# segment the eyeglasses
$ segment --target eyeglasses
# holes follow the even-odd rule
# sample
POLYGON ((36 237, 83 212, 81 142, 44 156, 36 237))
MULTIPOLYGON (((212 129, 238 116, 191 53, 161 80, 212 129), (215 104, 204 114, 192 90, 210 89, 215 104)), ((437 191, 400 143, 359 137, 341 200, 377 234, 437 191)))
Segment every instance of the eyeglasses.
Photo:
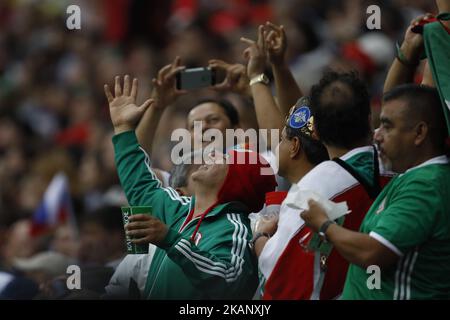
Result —
POLYGON ((311 114, 310 107, 310 101, 309 97, 303 96, 305 97, 300 98, 295 105, 290 108, 289 114, 286 118, 286 126, 290 127, 290 128, 295 130, 299 130, 308 137, 312 137, 314 124, 314 118, 311 114))

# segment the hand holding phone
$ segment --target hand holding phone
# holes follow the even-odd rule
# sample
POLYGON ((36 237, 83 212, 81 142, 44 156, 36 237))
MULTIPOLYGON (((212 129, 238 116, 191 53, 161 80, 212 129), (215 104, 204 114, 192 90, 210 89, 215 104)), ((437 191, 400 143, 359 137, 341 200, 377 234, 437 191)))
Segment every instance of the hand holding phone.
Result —
POLYGON ((177 73, 176 78, 176 88, 180 90, 190 90, 208 87, 212 86, 216 84, 216 73, 214 69, 207 67, 202 67, 196 68, 185 69, 177 73))

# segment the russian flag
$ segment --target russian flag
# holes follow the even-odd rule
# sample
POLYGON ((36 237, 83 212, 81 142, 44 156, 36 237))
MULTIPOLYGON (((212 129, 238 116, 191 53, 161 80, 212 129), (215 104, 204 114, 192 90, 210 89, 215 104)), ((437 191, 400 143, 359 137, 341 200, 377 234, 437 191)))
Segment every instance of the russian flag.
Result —
POLYGON ((53 178, 44 194, 43 200, 42 201, 34 213, 32 220, 31 235, 34 236, 39 236, 47 233, 51 231, 57 226, 65 224, 69 222, 74 223, 74 218, 73 209, 69 189, 68 179, 64 173, 58 173, 53 178))

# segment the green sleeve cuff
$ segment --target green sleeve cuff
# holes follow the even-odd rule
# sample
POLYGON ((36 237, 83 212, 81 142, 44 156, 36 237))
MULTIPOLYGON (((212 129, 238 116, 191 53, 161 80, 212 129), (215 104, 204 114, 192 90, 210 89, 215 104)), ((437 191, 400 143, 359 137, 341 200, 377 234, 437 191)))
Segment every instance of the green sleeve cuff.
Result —
POLYGON ((165 238, 164 239, 159 245, 160 248, 166 250, 168 250, 176 244, 182 237, 179 233, 171 228, 169 228, 165 238))
POLYGON ((128 147, 132 145, 137 145, 139 144, 134 130, 129 130, 131 131, 126 131, 115 135, 112 137, 112 141, 115 148, 119 150, 123 150, 128 147))

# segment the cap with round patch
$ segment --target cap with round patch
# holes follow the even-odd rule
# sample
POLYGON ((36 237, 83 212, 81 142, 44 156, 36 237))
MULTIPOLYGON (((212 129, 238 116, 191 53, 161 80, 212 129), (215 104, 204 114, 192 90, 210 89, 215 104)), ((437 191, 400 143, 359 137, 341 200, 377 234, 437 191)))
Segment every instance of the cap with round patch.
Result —
POLYGON ((301 130, 302 133, 308 136, 312 136, 313 128, 313 118, 310 107, 309 108, 310 103, 310 99, 305 96, 298 100, 296 104, 292 107, 286 120, 286 125, 291 128, 297 130, 301 130))

